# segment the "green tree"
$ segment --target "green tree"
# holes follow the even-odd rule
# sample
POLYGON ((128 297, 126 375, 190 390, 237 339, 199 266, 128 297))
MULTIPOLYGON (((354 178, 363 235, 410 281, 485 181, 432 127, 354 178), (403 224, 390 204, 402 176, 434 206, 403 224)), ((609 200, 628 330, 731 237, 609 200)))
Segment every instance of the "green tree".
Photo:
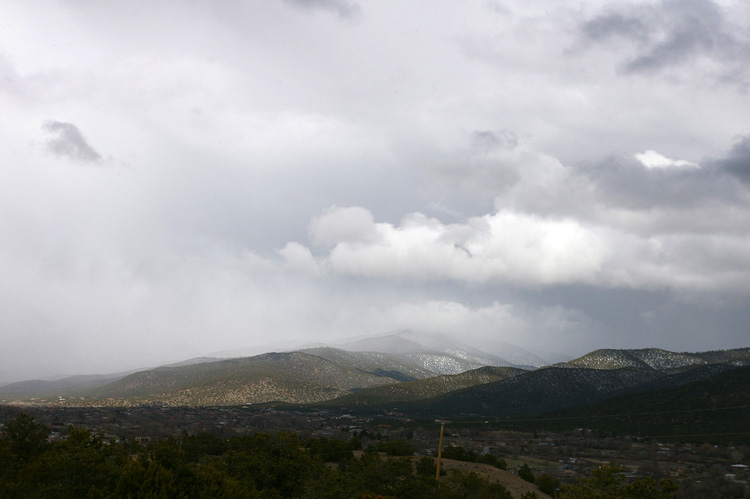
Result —
POLYGON ((204 464, 199 467, 196 474, 196 485, 194 491, 193 497, 202 499, 227 498, 249 498, 254 496, 249 491, 241 486, 239 482, 233 479, 226 473, 218 469, 213 464, 204 464))
MULTIPOLYGON (((364 454, 360 459, 352 461, 345 475, 343 497, 362 497, 365 493, 375 496, 379 494, 388 497, 418 497, 420 487, 416 485, 421 478, 413 473, 412 461, 407 458, 396 458, 382 459, 379 455, 364 454)), ((434 477, 429 483, 434 484, 434 477)))
POLYGON ((125 465, 115 491, 115 497, 124 498, 147 498, 151 499, 177 497, 177 486, 172 472, 155 461, 140 460, 130 462, 125 465))
POLYGON ((22 413, 17 415, 15 419, 6 422, 3 428, 6 438, 9 442, 9 450, 19 459, 25 462, 34 458, 47 448, 47 439, 50 433, 50 429, 42 424, 36 422, 31 416, 22 413))
POLYGON ((24 488, 29 495, 47 497, 104 497, 105 491, 114 489, 121 473, 121 469, 127 459, 122 447, 104 442, 101 436, 91 434, 89 430, 70 426, 66 440, 53 445, 26 466, 23 475, 24 488))
POLYGON ((310 454, 314 456, 320 456, 326 462, 338 462, 347 461, 353 458, 352 447, 352 442, 346 442, 342 440, 321 438, 319 439, 311 439, 306 441, 306 445, 310 450, 310 454))
POLYGON ((382 448, 381 450, 390 456, 412 456, 415 451, 414 447, 406 441, 402 439, 396 439, 382 444, 382 448))
POLYGON ((363 447, 360 439, 355 437, 352 437, 349 442, 350 449, 353 450, 362 450, 363 447))
POLYGON ((533 473, 529 466, 525 462, 518 470, 518 476, 528 482, 533 483, 535 482, 535 478, 533 473))

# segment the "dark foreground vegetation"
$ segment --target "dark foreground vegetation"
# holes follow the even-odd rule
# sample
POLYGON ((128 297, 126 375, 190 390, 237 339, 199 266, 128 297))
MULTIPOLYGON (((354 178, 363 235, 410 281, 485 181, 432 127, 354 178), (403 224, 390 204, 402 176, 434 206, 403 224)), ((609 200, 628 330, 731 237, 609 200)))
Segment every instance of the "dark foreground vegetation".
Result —
MULTIPOLYGON (((398 454, 413 454, 414 449, 404 441, 386 447, 387 457, 373 447, 356 457, 362 445, 358 439, 342 440, 319 438, 300 439, 295 433, 257 434, 222 438, 205 433, 147 443, 135 442, 122 443, 93 433, 89 430, 70 426, 64 439, 48 442, 50 430, 30 416, 22 413, 5 423, 0 441, 0 497, 9 498, 39 497, 44 498, 280 498, 288 497, 303 498, 512 498, 510 492, 501 483, 492 483, 474 473, 453 472, 437 481, 434 458, 398 457, 398 454)), ((677 487, 671 480, 655 480, 649 477, 627 482, 617 467, 603 466, 590 477, 562 487, 556 496, 563 498, 669 498, 677 487)), ((529 499, 539 496, 527 492, 522 497, 529 499)), ((558 484, 546 482, 553 488, 558 484)))
POLYGON ((356 460, 353 453, 359 446, 356 440, 348 442, 319 439, 300 440, 294 433, 280 433, 273 436, 264 433, 223 439, 206 434, 168 439, 143 446, 138 443, 123 444, 105 440, 87 430, 71 427, 66 439, 55 443, 47 443, 48 429, 23 413, 6 424, 0 446, 0 496, 6 498, 24 497, 95 498, 184 498, 276 498, 289 497, 312 498, 344 498, 373 496, 416 498, 465 498, 469 497, 510 498, 509 494, 501 484, 492 484, 474 474, 453 473, 437 483, 433 466, 414 465, 411 458, 383 458, 377 453, 366 453, 356 460))

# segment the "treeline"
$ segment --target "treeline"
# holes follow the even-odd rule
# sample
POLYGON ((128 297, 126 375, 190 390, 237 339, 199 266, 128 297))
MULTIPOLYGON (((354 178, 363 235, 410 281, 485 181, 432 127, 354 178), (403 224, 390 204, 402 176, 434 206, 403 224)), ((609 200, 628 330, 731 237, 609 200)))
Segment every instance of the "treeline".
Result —
POLYGON ((251 498, 354 498, 380 496, 398 498, 475 498, 510 499, 511 495, 501 484, 489 482, 473 473, 454 473, 436 482, 434 467, 414 464, 411 458, 383 458, 377 453, 367 452, 355 460, 353 452, 358 446, 358 440, 346 441, 318 439, 301 440, 293 433, 261 434, 223 439, 206 434, 169 439, 144 445, 109 441, 84 429, 70 427, 66 439, 48 443, 49 430, 29 416, 22 414, 4 424, 0 447, 0 497, 7 498, 251 498))

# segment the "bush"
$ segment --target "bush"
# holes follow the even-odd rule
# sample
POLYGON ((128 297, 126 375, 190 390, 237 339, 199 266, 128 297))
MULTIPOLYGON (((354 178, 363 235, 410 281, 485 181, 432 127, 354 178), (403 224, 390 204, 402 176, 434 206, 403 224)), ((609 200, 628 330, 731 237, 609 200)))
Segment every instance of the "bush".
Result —
POLYGON ((545 493, 549 495, 554 495, 555 491, 560 485, 560 480, 554 477, 547 474, 541 474, 535 477, 535 483, 541 492, 545 493))
POLYGON ((402 439, 397 439, 385 443, 380 446, 380 450, 391 456, 412 456, 415 451, 414 447, 406 441, 402 439))
POLYGON ((442 453, 442 457, 447 459, 451 459, 468 462, 477 462, 479 458, 478 454, 473 451, 466 451, 463 447, 459 446, 448 446, 443 449, 442 453))
POLYGON ((436 477, 437 467, 436 462, 434 458, 426 456, 424 456, 416 463, 416 473, 419 475, 423 475, 432 477, 436 477))
POLYGON ((670 499, 675 497, 673 493, 678 487, 672 480, 666 479, 659 481, 649 476, 626 484, 621 468, 611 465, 607 465, 594 470, 591 477, 580 479, 576 484, 568 485, 563 485, 563 491, 557 496, 561 499, 578 499, 584 497, 612 497, 634 499, 670 499))

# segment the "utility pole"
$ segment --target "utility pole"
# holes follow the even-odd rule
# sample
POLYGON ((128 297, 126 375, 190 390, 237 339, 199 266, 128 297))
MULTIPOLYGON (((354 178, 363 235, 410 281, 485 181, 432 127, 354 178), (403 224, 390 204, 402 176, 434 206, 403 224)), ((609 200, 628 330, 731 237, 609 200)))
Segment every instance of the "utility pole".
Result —
POLYGON ((444 423, 441 423, 441 427, 439 444, 438 451, 437 461, 436 474, 436 480, 439 481, 440 473, 441 461, 442 449, 443 445, 444 427, 444 423))

